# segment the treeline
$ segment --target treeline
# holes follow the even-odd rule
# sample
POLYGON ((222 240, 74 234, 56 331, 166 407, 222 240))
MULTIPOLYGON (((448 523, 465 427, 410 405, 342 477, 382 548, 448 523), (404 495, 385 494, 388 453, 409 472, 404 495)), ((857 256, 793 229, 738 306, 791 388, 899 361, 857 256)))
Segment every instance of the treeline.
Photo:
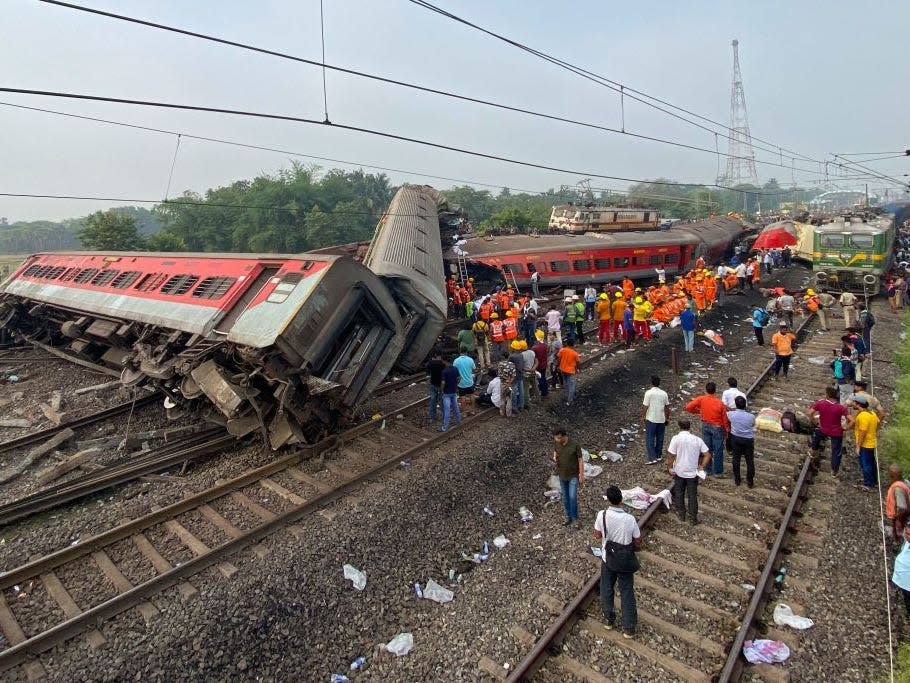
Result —
MULTIPOLYGON (((125 207, 59 222, 41 221, 5 225, 0 219, 0 253, 15 254, 46 250, 75 249, 228 252, 293 253, 339 244, 370 240, 379 218, 396 190, 386 175, 334 169, 323 173, 318 167, 295 164, 288 169, 208 190, 204 195, 188 192, 151 209, 125 207)), ((479 232, 490 230, 521 231, 546 228, 553 205, 569 202, 615 204, 655 208, 666 218, 693 219, 735 211, 777 210, 783 200, 805 202, 817 193, 799 189, 785 193, 773 178, 762 187, 742 186, 743 192, 666 184, 673 182, 659 179, 631 186, 627 193, 617 194, 582 183, 542 193, 480 190, 467 185, 441 189, 452 210, 459 209, 479 232)))
MULTIPOLYGON (((10 223, 0 218, 0 254, 25 254, 46 251, 72 250, 85 248, 78 236, 85 227, 88 216, 57 221, 21 221, 10 223)), ((111 209, 111 213, 130 218, 138 236, 150 235, 161 230, 162 224, 156 215, 149 209, 131 206, 111 209)))

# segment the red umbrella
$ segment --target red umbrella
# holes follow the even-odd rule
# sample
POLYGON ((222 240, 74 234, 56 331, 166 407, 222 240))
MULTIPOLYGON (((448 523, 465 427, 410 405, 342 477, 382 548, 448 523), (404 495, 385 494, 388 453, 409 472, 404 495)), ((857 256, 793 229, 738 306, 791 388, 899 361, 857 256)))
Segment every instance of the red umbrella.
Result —
POLYGON ((753 244, 753 248, 758 249, 780 248, 795 245, 798 241, 795 229, 791 222, 771 224, 765 228, 753 244))

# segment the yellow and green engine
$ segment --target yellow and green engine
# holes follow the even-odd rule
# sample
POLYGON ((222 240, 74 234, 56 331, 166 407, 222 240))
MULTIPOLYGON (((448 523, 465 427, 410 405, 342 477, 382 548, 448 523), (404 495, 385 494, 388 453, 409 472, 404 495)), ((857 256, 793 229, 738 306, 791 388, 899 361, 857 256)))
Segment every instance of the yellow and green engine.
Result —
POLYGON ((837 291, 850 291, 872 295, 878 293, 881 285, 881 276, 891 265, 895 232, 893 215, 887 214, 870 219, 856 217, 840 218, 832 222, 814 228, 812 262, 818 284, 837 291))

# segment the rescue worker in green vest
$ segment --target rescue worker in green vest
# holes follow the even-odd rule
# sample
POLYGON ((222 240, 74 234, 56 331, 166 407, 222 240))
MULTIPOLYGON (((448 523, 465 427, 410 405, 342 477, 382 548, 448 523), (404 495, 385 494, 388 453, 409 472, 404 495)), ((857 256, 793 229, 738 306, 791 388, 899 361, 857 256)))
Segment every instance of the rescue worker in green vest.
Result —
POLYGON ((576 329, 576 339, 579 344, 584 344, 585 340, 583 326, 586 317, 585 302, 581 300, 578 295, 574 295, 572 298, 576 313, 576 321, 575 325, 576 329))
POLYGON ((563 313, 563 317, 562 321, 566 331, 567 339, 574 342, 577 330, 576 323, 579 319, 577 310, 574 304, 571 296, 564 299, 565 307, 563 313))

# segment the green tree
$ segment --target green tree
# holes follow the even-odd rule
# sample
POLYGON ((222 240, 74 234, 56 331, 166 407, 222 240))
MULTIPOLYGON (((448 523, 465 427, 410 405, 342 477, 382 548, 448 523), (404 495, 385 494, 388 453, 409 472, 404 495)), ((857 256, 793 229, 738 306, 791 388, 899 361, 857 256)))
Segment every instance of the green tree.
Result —
POLYGON ((141 249, 144 241, 138 233, 135 219, 131 216, 120 213, 114 210, 96 212, 86 217, 83 228, 76 234, 83 247, 103 251, 128 251, 141 249))
POLYGON ((181 237, 167 230, 163 230, 149 236, 146 240, 146 249, 150 251, 161 252, 176 252, 187 251, 187 245, 181 237))
POLYGON ((532 222, 531 216, 525 210, 511 206, 493 214, 491 218, 493 225, 500 228, 515 228, 521 230, 528 228, 532 222))

